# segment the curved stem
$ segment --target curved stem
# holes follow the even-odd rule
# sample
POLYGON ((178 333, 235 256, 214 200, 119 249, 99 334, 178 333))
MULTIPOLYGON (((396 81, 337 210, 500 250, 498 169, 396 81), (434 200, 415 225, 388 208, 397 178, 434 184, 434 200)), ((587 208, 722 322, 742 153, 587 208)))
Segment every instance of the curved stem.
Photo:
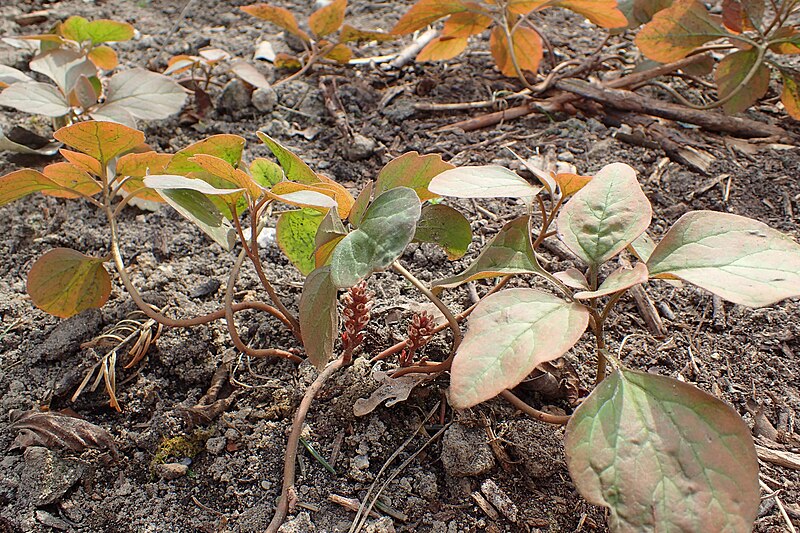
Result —
POLYGON ((131 192, 122 199, 116 206, 113 213, 114 218, 118 217, 124 207, 133 199, 141 193, 149 189, 146 187, 142 187, 131 192))
POLYGON ((509 390, 505 390, 500 393, 500 395, 519 410, 540 421, 556 425, 566 425, 570 419, 570 415, 554 415, 535 409, 514 394, 509 390))
POLYGON ((327 380, 331 376, 345 364, 341 358, 328 365, 307 389, 295 414, 287 443, 284 462, 282 492, 274 516, 266 530, 267 533, 276 533, 284 521, 288 513, 290 495, 294 488, 297 451, 305 419, 313 400, 327 380))
POLYGON ((401 265, 398 260, 391 265, 394 269, 409 281, 421 292, 440 310, 447 320, 450 328, 453 334, 453 340, 451 354, 455 353, 462 340, 462 333, 455 317, 447 306, 435 295, 418 279, 410 272, 401 265))

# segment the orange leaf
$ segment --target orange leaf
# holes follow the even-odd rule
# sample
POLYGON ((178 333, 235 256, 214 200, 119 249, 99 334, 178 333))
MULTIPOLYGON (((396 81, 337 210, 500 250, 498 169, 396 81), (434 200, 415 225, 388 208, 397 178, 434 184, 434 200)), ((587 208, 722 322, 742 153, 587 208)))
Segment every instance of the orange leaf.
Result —
POLYGON ((584 16, 593 23, 604 28, 621 28, 627 26, 628 22, 625 16, 617 7, 617 0, 556 0, 551 3, 552 6, 565 8, 584 16))
POLYGON ((109 274, 104 268, 102 259, 91 257, 67 248, 56 248, 43 255, 35 262, 28 275, 27 282, 27 291, 35 305, 49 314, 64 318, 70 317, 90 308, 98 308, 104 305, 111 293, 111 282, 109 274))
POLYGON ((338 43, 325 57, 333 60, 341 64, 347 64, 352 57, 352 51, 346 44, 338 43))
POLYGON ((206 171, 213 175, 238 188, 245 189, 253 200, 261 196, 261 188, 251 179, 249 175, 240 170, 235 168, 228 162, 218 157, 205 154, 196 154, 188 160, 198 164, 206 171))
MULTIPOLYGON (((453 14, 446 20, 442 32, 442 36, 455 37, 468 37, 480 33, 488 28, 494 20, 489 16, 472 11, 453 14)), ((478 4, 468 4, 474 9, 480 8, 478 4)))
POLYGON ((558 173, 554 178, 560 189, 563 197, 571 196, 577 192, 592 180, 592 176, 582 176, 571 173, 558 173))
POLYGON ((347 0, 333 0, 332 2, 324 6, 312 13, 308 20, 310 29, 319 37, 323 37, 337 31, 342 25, 344 18, 347 5, 347 0))
POLYGON ((760 25, 764 14, 765 5, 763 0, 724 0, 722 6, 722 21, 724 26, 731 31, 738 34, 747 31, 755 30, 756 25, 760 25))
POLYGON ((771 44, 768 48, 775 53, 786 55, 796 54, 800 53, 800 32, 796 31, 793 27, 781 27, 774 32, 772 36, 773 39, 785 39, 788 41, 771 44))
POLYGON ((419 0, 396 24, 391 33, 398 35, 408 34, 420 29, 440 19, 453 14, 467 11, 467 8, 461 0, 419 0))
POLYGON ((64 162, 49 165, 43 169, 43 174, 52 181, 57 184, 61 188, 55 189, 42 190, 42 193, 47 195, 64 198, 78 198, 84 196, 91 196, 102 191, 102 186, 87 173, 70 163, 64 162))
POLYGON ((54 134, 54 138, 96 159, 104 166, 112 159, 118 155, 134 148, 144 142, 144 133, 120 124, 110 122, 88 121, 71 125, 57 130, 54 134))
POLYGON ((21 198, 36 192, 54 190, 62 190, 61 186, 40 172, 32 169, 21 169, 0 177, 0 206, 21 198))
MULTIPOLYGON (((520 70, 525 71, 536 72, 543 56, 542 41, 540 36, 534 29, 519 27, 512 35, 515 56, 520 70)), ((501 27, 495 26, 491 32, 490 41, 490 49, 499 69, 504 76, 513 77, 518 77, 510 52, 505 34, 501 27)))
POLYGON ((84 171, 96 176, 100 176, 102 173, 102 168, 99 161, 85 154, 64 149, 60 149, 59 151, 64 158, 75 166, 84 171))
POLYGON ((302 67, 302 62, 296 57, 282 52, 275 55, 273 62, 274 67, 278 69, 282 69, 296 71, 300 70, 302 67))
POLYGON ((434 39, 424 47, 416 57, 416 62, 448 60, 458 55, 466 48, 468 41, 468 37, 457 37, 443 36, 434 39))
POLYGON ((800 120, 800 86, 798 85, 799 77, 794 73, 782 69, 781 72, 783 80, 783 88, 781 96, 781 101, 789 115, 796 120, 800 120))
POLYGON ((127 193, 132 193, 139 190, 136 197, 149 202, 164 203, 164 199, 159 193, 152 189, 142 190, 145 186, 143 180, 145 176, 162 174, 166 173, 166 169, 172 159, 172 154, 163 154, 151 151, 142 153, 132 153, 124 155, 116 163, 116 174, 126 178, 121 188, 127 193))
POLYGON ((641 51, 650 59, 665 63, 676 61, 686 56, 696 48, 710 41, 729 35, 724 29, 712 19, 704 5, 698 0, 676 0, 672 6, 657 13, 650 22, 643 27, 635 38, 635 42, 641 51))
POLYGON ((551 0, 509 0, 507 5, 510 12, 515 14, 522 15, 528 14, 535 10, 543 7, 547 7, 551 0))
POLYGON ((311 40, 305 31, 300 29, 296 19, 292 13, 286 9, 261 3, 247 6, 240 7, 241 10, 251 15, 268 21, 286 30, 296 36, 307 42, 311 40))
POLYGON ((392 40, 397 38, 396 36, 388 33, 377 31, 361 30, 347 24, 344 24, 339 35, 339 40, 341 43, 375 41, 380 42, 392 40))
POLYGON ((102 46, 97 46, 90 51, 87 58, 99 68, 105 70, 113 70, 118 64, 118 60, 116 52, 110 47, 104 45, 102 46))
POLYGON ((315 187, 332 192, 333 196, 337 203, 337 213, 342 220, 346 219, 350 212, 355 202, 355 198, 350 193, 347 189, 340 184, 321 175, 322 182, 315 185, 315 187))
MULTIPOLYGON (((284 181, 277 184, 270 190, 266 191, 267 196, 281 202, 300 207, 314 209, 323 212, 327 211, 330 207, 325 207, 313 202, 307 202, 302 195, 295 195, 297 198, 287 198, 287 195, 291 195, 302 192, 311 192, 326 196, 334 201, 338 207, 336 196, 336 192, 331 188, 322 187, 323 184, 310 185, 289 181, 284 181)), ((337 207, 337 212, 341 209, 337 207)))

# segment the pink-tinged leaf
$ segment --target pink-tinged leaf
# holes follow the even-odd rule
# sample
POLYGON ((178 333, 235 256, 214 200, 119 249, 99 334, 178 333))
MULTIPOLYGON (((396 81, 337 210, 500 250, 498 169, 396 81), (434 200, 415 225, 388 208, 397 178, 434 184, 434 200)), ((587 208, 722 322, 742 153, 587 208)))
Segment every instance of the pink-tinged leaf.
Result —
POLYGON ((648 271, 645 263, 638 263, 632 268, 621 267, 613 272, 607 277, 596 291, 580 291, 573 296, 577 299, 585 299, 596 298, 609 295, 629 288, 639 284, 645 283, 648 279, 648 271))
POLYGON ((740 33, 754 30, 761 25, 765 9, 765 4, 764 0, 723 0, 722 7, 722 21, 724 26, 733 33, 740 33))
POLYGON ((401 35, 408 34, 423 28, 436 21, 449 15, 457 13, 466 12, 467 8, 463 2, 459 0, 419 0, 397 23, 390 33, 397 35, 401 35))
POLYGON ((97 67, 82 54, 72 49, 63 48, 51 50, 35 57, 29 64, 31 70, 44 75, 56 83, 61 92, 65 94, 71 91, 77 79, 82 75, 90 78, 98 76, 97 67))
POLYGON ((529 217, 521 217, 506 224, 484 249, 471 265, 460 274, 434 282, 434 286, 449 288, 458 286, 468 281, 515 274, 544 274, 543 268, 539 264, 532 248, 528 223, 529 217))
POLYGON ((104 166, 116 156, 131 150, 144 142, 144 133, 116 123, 108 122, 89 121, 74 124, 57 130, 53 135, 56 139, 97 160, 104 166))
POLYGON ((272 138, 262 132, 258 131, 257 135, 261 141, 265 143, 272 152, 282 167, 286 176, 290 180, 305 184, 312 184, 319 183, 320 179, 316 173, 299 157, 272 138))
POLYGON ((758 51, 754 49, 738 51, 725 56, 720 62, 715 72, 715 76, 719 91, 720 100, 727 99, 722 106, 726 113, 732 114, 744 111, 766 94, 769 87, 770 71, 759 56, 758 51), (754 75, 750 76, 751 69, 755 69, 754 75), (745 81, 749 76, 749 80, 745 81))
POLYGON ((457 37, 443 36, 434 39, 424 47, 416 57, 416 62, 434 61, 438 61, 451 59, 455 57, 465 50, 467 45, 468 39, 465 37, 457 37))
POLYGON ((107 88, 107 97, 104 104, 97 109, 96 113, 112 114, 119 110, 124 110, 135 118, 146 120, 165 119, 181 110, 188 94, 183 87, 169 77, 139 68, 134 68, 117 73, 109 80, 107 88))
MULTIPOLYGON (((542 40, 539 34, 533 29, 525 27, 518 27, 512 35, 512 39, 514 50, 514 57, 521 72, 536 72, 543 56, 542 40)), ((508 41, 504 32, 499 26, 495 26, 490 35, 490 49, 498 68, 503 75, 509 77, 518 77, 510 51, 508 41)))
MULTIPOLYGON (((486 15, 472 11, 466 12, 453 14, 446 20, 442 31, 442 35, 452 37, 467 37, 478 34, 489 28, 494 19, 486 15)), ((479 4, 471 3, 467 5, 473 9, 479 9, 479 4)))
POLYGON ((553 273, 554 277, 558 279, 567 286, 576 289, 589 290, 589 284, 584 274, 580 271, 574 268, 570 268, 565 271, 553 273))
MULTIPOLYGON (((352 226, 357 228, 360 224, 372 198, 372 194, 374 183, 373 181, 369 181, 359 194, 354 203, 348 216, 348 220, 352 226)), ((418 197, 419 195, 422 202, 422 198, 417 191, 418 197)))
POLYGON ((452 363, 449 396, 451 405, 457 409, 468 408, 497 395, 505 389, 513 388, 525 379, 539 364, 557 359, 572 347, 582 335, 588 324, 589 310, 581 304, 570 302, 536 289, 517 288, 502 291, 487 297, 479 303, 468 319, 468 329, 452 363))
POLYGON ((299 318, 305 350, 310 361, 319 369, 323 368, 332 357, 334 344, 339 330, 339 322, 337 308, 337 290, 331 279, 331 267, 322 267, 309 274, 305 281, 299 305, 299 318))
POLYGON ((712 19, 703 3, 698 0, 676 0, 672 6, 657 13, 652 20, 639 31, 635 41, 640 50, 650 59, 664 63, 676 61, 686 56, 696 48, 710 41, 729 35, 722 26, 712 19))
POLYGON ((787 113, 796 120, 800 120, 800 74, 782 69, 781 72, 783 83, 783 89, 781 95, 781 101, 787 113))
POLYGON ((431 180, 427 188, 432 194, 462 198, 500 198, 504 197, 532 199, 542 189, 532 185, 513 171, 497 165, 488 165, 484 166, 467 166, 454 168, 440 173, 431 180))
POLYGON ((318 37, 324 37, 338 30, 342 25, 344 18, 347 5, 347 0, 334 0, 312 13, 308 20, 309 26, 314 34, 318 37))
POLYGON ((79 198, 83 196, 91 196, 97 194, 103 190, 101 184, 84 171, 70 163, 64 162, 60 162, 49 165, 43 169, 43 174, 55 183, 59 185, 59 189, 43 189, 42 193, 47 195, 64 198, 79 198))
POLYGON ((616 163, 602 168, 592 180, 572 197, 559 214, 557 220, 558 235, 571 251, 589 265, 599 265, 617 254, 648 228, 652 217, 652 208, 637 180, 635 170, 626 164, 616 163))
POLYGON ((650 236, 645 232, 644 232, 631 242, 627 249, 640 261, 647 262, 649 258, 656 246, 656 244, 650 236))
POLYGON ((48 313, 63 318, 70 317, 90 308, 98 308, 104 305, 111 293, 111 282, 109 274, 104 268, 102 259, 88 256, 67 248, 56 248, 43 255, 35 262, 28 275, 27 284, 27 291, 34 305, 48 313))
POLYGON ((237 77, 256 88, 269 88, 271 85, 264 75, 254 66, 242 59, 238 59, 231 62, 229 66, 231 72, 233 72, 237 77))
POLYGON ((427 189, 434 177, 448 170, 454 169, 455 166, 444 161, 439 154, 420 155, 415 151, 406 153, 391 161, 380 171, 375 184, 376 196, 392 188, 402 186, 412 188, 422 201, 430 200, 439 197, 427 189))
POLYGON ((261 3, 252 5, 240 7, 241 10, 255 17, 260 18, 278 26, 305 41, 309 43, 310 39, 306 32, 300 29, 296 19, 292 13, 288 10, 283 8, 261 3))
POLYGON ((608 507, 610 530, 620 532, 661 531, 752 531, 760 501, 758 461, 749 428, 730 406, 689 384, 662 376, 622 369, 608 376, 574 412, 567 427, 565 449, 570 475, 582 496, 592 504, 608 507))
POLYGON ((786 298, 800 295, 800 246, 792 239, 761 222, 734 214, 706 211, 695 211, 683 215, 670 229, 652 253, 647 263, 652 278, 679 278, 735 303, 752 307, 767 306, 786 298))

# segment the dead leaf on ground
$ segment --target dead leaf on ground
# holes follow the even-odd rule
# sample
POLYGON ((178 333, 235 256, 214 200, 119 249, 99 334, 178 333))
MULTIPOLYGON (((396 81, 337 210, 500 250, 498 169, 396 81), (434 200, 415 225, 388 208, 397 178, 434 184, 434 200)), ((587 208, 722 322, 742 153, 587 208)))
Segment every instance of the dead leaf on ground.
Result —
POLYGON ((11 449, 25 449, 31 446, 43 446, 49 448, 64 448, 79 452, 88 448, 101 449, 108 449, 115 459, 118 455, 116 445, 112 436, 103 428, 82 419, 51 412, 43 412, 35 410, 25 411, 13 410, 9 413, 11 420, 10 428, 18 430, 18 435, 12 444, 11 449))
POLYGON ((399 402, 407 400, 412 390, 418 385, 430 379, 431 376, 424 374, 411 374, 397 378, 392 378, 385 372, 376 367, 373 371, 373 379, 383 384, 371 394, 369 398, 361 398, 355 401, 353 411, 355 416, 363 416, 371 412, 380 405, 383 401, 388 400, 385 405, 389 407, 399 402))

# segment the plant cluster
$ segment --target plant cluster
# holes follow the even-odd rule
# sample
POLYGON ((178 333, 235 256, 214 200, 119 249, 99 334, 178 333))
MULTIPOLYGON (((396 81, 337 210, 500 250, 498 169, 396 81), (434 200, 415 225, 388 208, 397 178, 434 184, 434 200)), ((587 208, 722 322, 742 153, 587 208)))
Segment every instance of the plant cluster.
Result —
POLYGON ((218 134, 171 154, 131 152, 145 140, 141 133, 118 124, 90 121, 61 128, 54 136, 77 151, 63 150, 67 162, 52 164, 41 172, 23 168, 0 178, 0 206, 35 192, 88 201, 108 215, 109 254, 97 258, 60 247, 37 259, 28 276, 28 291, 35 306, 62 317, 105 304, 112 284, 104 263, 112 260, 123 285, 144 314, 167 327, 185 327, 225 318, 235 348, 253 356, 279 356, 298 362, 303 359, 281 347, 251 348, 238 336, 233 314, 245 308, 271 313, 302 343, 307 359, 321 371, 299 408, 288 446, 283 495, 270 531, 275 531, 285 515, 294 475, 294 457, 302 423, 314 394, 329 376, 350 362, 370 315, 371 295, 365 283, 374 272, 392 269, 429 299, 446 318, 446 326, 435 326, 430 315, 413 319, 401 364, 392 376, 450 374, 449 403, 456 409, 467 409, 499 396, 542 421, 567 425, 565 447, 569 471, 578 489, 589 502, 608 507, 614 531, 750 529, 759 505, 758 464, 748 427, 730 406, 685 382, 629 369, 623 362, 624 341, 609 339, 605 328, 616 305, 629 289, 654 279, 682 280, 737 304, 760 308, 800 293, 800 244, 758 221, 727 213, 695 211, 683 215, 657 243, 646 234, 653 212, 632 168, 622 163, 608 165, 593 176, 548 173, 532 168, 542 183, 536 187, 512 171, 499 166, 455 167, 435 155, 405 154, 387 164, 356 197, 335 181, 312 170, 301 158, 265 134, 257 133, 278 160, 259 159, 243 164, 244 138, 218 134), (137 195, 165 201, 226 250, 239 249, 220 310, 202 317, 177 321, 148 306, 129 279, 120 250, 116 216, 137 195), (469 220, 455 208, 441 202, 447 198, 518 198, 529 208, 502 227, 464 272, 432 284, 437 292, 474 280, 501 278, 475 305, 457 314, 399 262, 412 241, 435 243, 452 258, 462 257, 472 241, 469 220), (594 336, 595 354, 580 363, 596 367, 596 385, 572 414, 560 416, 539 412, 511 391, 541 365, 561 358, 588 331, 594 336), (258 236, 272 215, 277 207, 277 243, 305 278, 298 311, 283 303, 258 252, 258 236), (545 239, 559 238, 584 268, 551 273, 541 266, 536 251, 545 239), (236 279, 248 259, 271 301, 234 302, 236 279), (444 361, 411 360, 433 334, 446 329, 451 332, 452 352, 444 361), (549 288, 504 288, 510 277, 542 279, 549 288), (347 290, 340 318, 338 293, 347 290))
POLYGON ((82 17, 74 16, 57 24, 51 33, 3 39, 15 46, 30 48, 27 44, 32 43, 36 54, 29 63, 30 70, 48 78, 53 84, 36 81, 24 73, 11 67, 0 65, 0 104, 23 112, 52 117, 55 128, 90 119, 116 122, 135 128, 137 119, 146 120, 163 119, 181 110, 186 98, 185 90, 168 77, 139 68, 120 71, 111 76, 106 76, 106 72, 114 70, 118 65, 117 54, 106 43, 130 40, 134 34, 134 27, 127 23, 104 19, 89 21, 82 17))

